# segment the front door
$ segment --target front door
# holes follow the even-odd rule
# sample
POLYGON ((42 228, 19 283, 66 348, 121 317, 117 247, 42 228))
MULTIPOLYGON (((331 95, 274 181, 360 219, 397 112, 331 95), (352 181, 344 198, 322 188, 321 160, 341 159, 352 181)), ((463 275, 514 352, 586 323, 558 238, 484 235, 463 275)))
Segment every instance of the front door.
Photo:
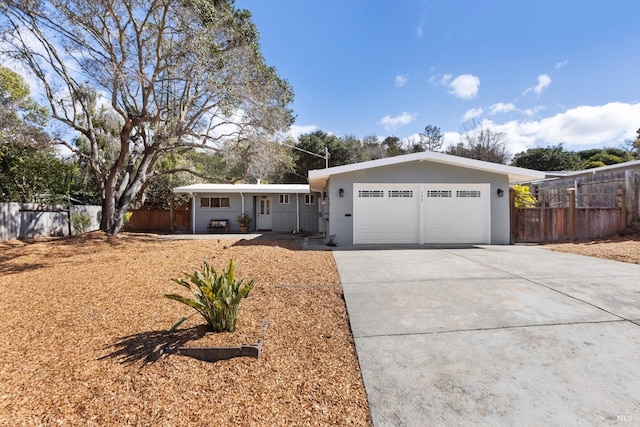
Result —
POLYGON ((272 197, 261 196, 259 199, 258 213, 257 218, 257 223, 256 225, 258 230, 272 230, 272 216, 271 212, 272 206, 272 197))

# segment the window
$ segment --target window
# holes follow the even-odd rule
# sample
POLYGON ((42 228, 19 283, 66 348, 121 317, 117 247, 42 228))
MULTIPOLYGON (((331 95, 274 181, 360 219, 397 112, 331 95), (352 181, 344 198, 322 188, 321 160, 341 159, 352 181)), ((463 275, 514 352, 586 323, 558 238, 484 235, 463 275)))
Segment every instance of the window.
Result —
POLYGON ((388 195, 388 197, 393 198, 412 198, 413 196, 413 191, 411 190, 389 190, 388 195))
POLYGON ((229 197, 202 197, 201 200, 200 207, 205 208, 205 207, 218 208, 230 208, 230 201, 229 197))
POLYGON ((359 190, 358 194, 360 198, 372 198, 372 197, 376 198, 380 197, 384 197, 384 191, 380 190, 359 190))
POLYGON ((445 198, 452 197, 452 192, 449 190, 431 190, 427 191, 427 197, 432 198, 437 197, 435 198, 447 197, 445 198))
POLYGON ((279 199, 279 203, 282 204, 289 204, 289 194, 280 194, 279 199))
POLYGON ((315 204, 315 194, 306 194, 305 197, 305 204, 310 205, 315 204))
POLYGON ((456 197, 463 198, 476 198, 481 197, 481 193, 480 190, 460 190, 456 191, 456 197))

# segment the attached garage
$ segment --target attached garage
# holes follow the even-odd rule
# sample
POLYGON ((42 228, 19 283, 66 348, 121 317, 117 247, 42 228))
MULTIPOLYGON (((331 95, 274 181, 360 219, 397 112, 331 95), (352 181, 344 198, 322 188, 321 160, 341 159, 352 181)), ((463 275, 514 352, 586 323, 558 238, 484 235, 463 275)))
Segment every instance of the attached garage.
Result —
POLYGON ((491 234, 490 183, 440 184, 375 184, 355 183, 353 194, 353 244, 386 244, 465 243, 491 244, 491 234))
POLYGON ((310 171, 309 182, 311 189, 321 193, 321 215, 319 229, 326 231, 326 239, 340 245, 383 244, 510 244, 509 185, 523 181, 545 178, 542 172, 496 164, 433 152, 422 152, 354 164, 310 171))

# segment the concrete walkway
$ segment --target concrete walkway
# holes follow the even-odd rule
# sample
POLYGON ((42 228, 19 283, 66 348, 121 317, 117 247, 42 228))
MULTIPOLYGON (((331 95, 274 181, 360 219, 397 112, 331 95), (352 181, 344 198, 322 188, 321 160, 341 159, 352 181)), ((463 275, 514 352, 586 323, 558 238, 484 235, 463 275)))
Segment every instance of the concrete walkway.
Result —
POLYGON ((525 246, 483 246, 463 249, 335 250, 334 254, 341 277, 352 330, 375 426, 480 425, 510 425, 529 426, 552 425, 640 425, 640 266, 554 252, 539 247, 525 246))

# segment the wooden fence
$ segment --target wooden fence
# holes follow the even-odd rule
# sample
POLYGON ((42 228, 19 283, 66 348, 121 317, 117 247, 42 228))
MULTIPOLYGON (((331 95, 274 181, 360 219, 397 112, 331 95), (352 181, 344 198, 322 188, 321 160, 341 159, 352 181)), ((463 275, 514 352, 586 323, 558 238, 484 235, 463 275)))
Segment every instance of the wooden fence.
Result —
POLYGON ((625 190, 619 189, 614 193, 615 207, 576 207, 579 200, 575 193, 575 189, 569 189, 565 199, 569 207, 552 207, 542 198, 536 208, 515 208, 515 194, 511 191, 511 243, 537 243, 595 239, 609 237, 619 233, 628 225, 626 218, 627 211, 625 190))
POLYGON ((173 225, 172 227, 171 210, 129 210, 133 213, 130 219, 122 228, 126 231, 149 232, 181 232, 185 233, 191 231, 190 222, 190 210, 174 210, 174 216, 173 225))

